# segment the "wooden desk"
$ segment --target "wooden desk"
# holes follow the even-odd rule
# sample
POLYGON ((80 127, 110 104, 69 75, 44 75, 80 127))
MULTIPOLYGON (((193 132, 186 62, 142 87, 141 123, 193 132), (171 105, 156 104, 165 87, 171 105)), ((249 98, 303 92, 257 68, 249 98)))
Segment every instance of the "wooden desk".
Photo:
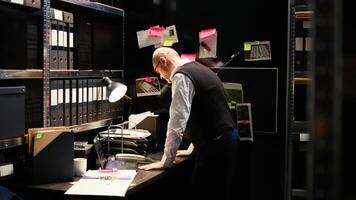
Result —
MULTIPOLYGON (((141 191, 145 191, 153 185, 158 183, 163 180, 165 181, 161 185, 167 183, 167 177, 169 180, 168 182, 172 181, 172 188, 175 184, 179 185, 184 184, 188 184, 189 179, 191 170, 192 162, 188 161, 192 159, 182 158, 177 158, 173 167, 165 170, 148 170, 150 171, 139 170, 134 180, 128 190, 126 194, 125 199, 139 199, 138 196, 143 197, 147 195, 143 194, 140 194, 141 191), (178 177, 178 179, 184 178, 181 180, 172 180, 178 177)), ((49 195, 51 199, 89 199, 96 199, 100 198, 107 199, 107 196, 98 196, 94 197, 88 196, 78 196, 64 195, 64 192, 72 186, 72 182, 64 182, 60 183, 56 183, 36 185, 26 185, 26 189, 24 198, 27 199, 27 195, 37 199, 43 194, 49 195)), ((162 153, 157 153, 155 154, 150 154, 149 156, 154 159, 159 161, 162 156, 162 153)), ((75 176, 74 181, 81 179, 75 176)), ((112 197, 116 199, 120 199, 120 197, 112 197)))

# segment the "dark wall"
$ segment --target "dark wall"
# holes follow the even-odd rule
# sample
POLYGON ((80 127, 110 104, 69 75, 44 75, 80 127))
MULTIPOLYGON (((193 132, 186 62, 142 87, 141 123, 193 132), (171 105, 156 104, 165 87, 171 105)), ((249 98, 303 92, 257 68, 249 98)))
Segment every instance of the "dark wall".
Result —
MULTIPOLYGON (((287 35, 288 1, 281 0, 272 2, 266 1, 229 1, 225 0, 211 1, 197 0, 193 1, 175 0, 122 0, 119 5, 126 11, 125 50, 125 70, 126 82, 132 86, 135 79, 147 76, 156 76, 152 70, 151 57, 155 47, 151 46, 139 49, 135 32, 147 29, 151 26, 156 25, 167 26, 175 24, 180 42, 172 46, 181 53, 196 53, 198 49, 198 32, 203 29, 216 28, 218 32, 217 61, 226 62, 230 56, 242 48, 244 41, 267 40, 271 41, 272 61, 245 62, 241 53, 229 65, 236 67, 277 67, 279 75, 278 104, 278 134, 255 134, 255 140, 251 148, 246 151, 241 161, 243 165, 247 165, 250 170, 249 175, 251 185, 250 194, 251 199, 283 199, 284 169, 285 119, 285 109, 287 54, 287 35)), ((167 112, 169 104, 169 94, 157 100, 158 97, 134 98, 133 112, 160 109, 167 112)), ((134 97, 134 92, 131 88, 130 95, 134 97)))

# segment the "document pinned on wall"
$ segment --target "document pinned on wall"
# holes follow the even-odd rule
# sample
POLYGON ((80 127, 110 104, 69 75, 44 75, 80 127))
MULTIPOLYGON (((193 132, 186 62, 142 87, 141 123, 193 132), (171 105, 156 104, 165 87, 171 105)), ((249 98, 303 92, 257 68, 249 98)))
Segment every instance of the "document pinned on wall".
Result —
POLYGON ((199 58, 216 58, 217 40, 217 30, 215 29, 207 29, 199 32, 199 58))
POLYGON ((244 42, 244 57, 245 61, 254 61, 269 60, 273 59, 271 57, 271 49, 270 42, 268 41, 255 41, 253 42, 244 42))
POLYGON ((161 37, 155 37, 149 36, 150 30, 141 30, 143 31, 138 31, 137 34, 138 44, 139 48, 143 48, 149 46, 161 43, 162 39, 161 37))
POLYGON ((139 48, 142 48, 153 45, 156 48, 163 46, 172 46, 173 44, 178 42, 178 38, 176 29, 175 25, 172 25, 165 28, 157 25, 151 27, 147 30, 142 30, 137 32, 137 36, 139 48))
POLYGON ((182 60, 186 59, 190 61, 195 61, 196 59, 196 54, 181 54, 181 59, 184 59, 182 60))

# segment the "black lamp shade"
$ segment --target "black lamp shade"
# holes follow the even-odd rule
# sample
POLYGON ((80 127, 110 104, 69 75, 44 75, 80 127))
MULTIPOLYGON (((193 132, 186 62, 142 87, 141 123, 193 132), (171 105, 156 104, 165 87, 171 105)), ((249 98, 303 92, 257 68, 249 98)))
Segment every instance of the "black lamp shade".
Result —
POLYGON ((127 86, 121 83, 112 81, 107 77, 104 77, 103 80, 105 86, 107 86, 107 94, 109 102, 111 102, 111 103, 119 101, 121 98, 125 96, 127 90, 127 86))

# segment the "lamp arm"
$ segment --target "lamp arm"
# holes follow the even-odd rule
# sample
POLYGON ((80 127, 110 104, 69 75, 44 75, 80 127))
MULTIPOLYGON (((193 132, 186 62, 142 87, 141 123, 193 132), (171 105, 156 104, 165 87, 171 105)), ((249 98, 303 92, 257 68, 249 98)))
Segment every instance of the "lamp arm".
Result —
POLYGON ((227 65, 237 56, 242 52, 243 48, 243 46, 238 52, 230 56, 230 58, 225 64, 220 67, 220 68, 216 73, 217 76, 218 74, 222 69, 226 68, 227 65))

